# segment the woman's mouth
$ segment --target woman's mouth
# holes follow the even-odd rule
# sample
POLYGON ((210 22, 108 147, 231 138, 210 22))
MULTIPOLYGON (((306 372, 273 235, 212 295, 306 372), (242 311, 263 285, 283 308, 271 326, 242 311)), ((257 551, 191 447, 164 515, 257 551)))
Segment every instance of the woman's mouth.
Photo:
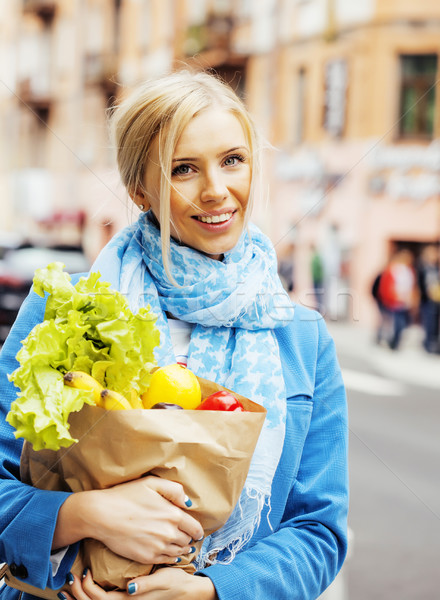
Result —
POLYGON ((224 223, 230 220, 234 213, 232 210, 231 212, 227 212, 215 215, 202 216, 202 215, 194 217, 201 222, 207 224, 215 224, 224 223))

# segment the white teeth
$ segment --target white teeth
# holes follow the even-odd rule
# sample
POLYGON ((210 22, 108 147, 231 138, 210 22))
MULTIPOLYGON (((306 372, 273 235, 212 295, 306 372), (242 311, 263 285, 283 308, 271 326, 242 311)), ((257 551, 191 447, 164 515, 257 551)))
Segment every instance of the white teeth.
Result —
POLYGON ((228 212, 220 215, 215 215, 211 217, 209 216, 206 217, 202 216, 198 216, 197 219, 205 223, 211 224, 212 223, 218 223, 227 221, 232 217, 232 213, 228 212))

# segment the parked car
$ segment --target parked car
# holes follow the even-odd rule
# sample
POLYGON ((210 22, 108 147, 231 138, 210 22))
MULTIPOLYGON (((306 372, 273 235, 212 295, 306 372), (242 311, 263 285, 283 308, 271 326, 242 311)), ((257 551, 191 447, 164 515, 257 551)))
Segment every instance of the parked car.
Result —
POLYGON ((56 248, 28 246, 30 247, 7 248, 3 247, 0 253, 1 257, 0 262, 0 345, 4 342, 21 306, 31 287, 34 274, 36 269, 47 266, 51 262, 58 261, 63 263, 67 272, 72 273, 89 271, 90 264, 87 258, 81 250, 77 248, 60 246, 56 248))

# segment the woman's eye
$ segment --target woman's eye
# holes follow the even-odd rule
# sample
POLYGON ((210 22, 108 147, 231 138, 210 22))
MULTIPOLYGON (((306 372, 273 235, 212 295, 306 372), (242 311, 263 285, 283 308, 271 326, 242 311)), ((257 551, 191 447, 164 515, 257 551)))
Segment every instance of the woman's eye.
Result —
POLYGON ((244 162, 244 157, 240 155, 234 155, 226 158, 224 162, 225 166, 234 166, 239 162, 244 162))
POLYGON ((191 169, 189 165, 185 164, 182 164, 175 167, 172 172, 172 175, 185 175, 189 173, 191 169))

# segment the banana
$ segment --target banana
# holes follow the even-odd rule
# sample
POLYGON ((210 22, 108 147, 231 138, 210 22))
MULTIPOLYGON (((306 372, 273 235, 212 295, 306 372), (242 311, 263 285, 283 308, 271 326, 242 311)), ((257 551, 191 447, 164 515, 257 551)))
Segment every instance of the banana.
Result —
POLYGON ((132 404, 122 395, 115 391, 104 388, 98 381, 89 374, 81 371, 68 371, 64 376, 64 383, 69 386, 78 389, 87 390, 93 392, 93 399, 96 405, 108 410, 117 410, 138 408, 140 403, 140 398, 135 406, 134 402, 137 396, 133 389, 131 396, 132 404))
POLYGON ((64 376, 64 384, 77 389, 88 390, 93 392, 93 399, 96 405, 101 405, 101 393, 104 388, 102 386, 98 381, 89 374, 81 371, 67 371, 64 376))
POLYGON ((100 396, 100 402, 99 406, 108 410, 116 410, 131 409, 133 408, 127 399, 119 393, 115 391, 107 389, 102 389, 100 396))

